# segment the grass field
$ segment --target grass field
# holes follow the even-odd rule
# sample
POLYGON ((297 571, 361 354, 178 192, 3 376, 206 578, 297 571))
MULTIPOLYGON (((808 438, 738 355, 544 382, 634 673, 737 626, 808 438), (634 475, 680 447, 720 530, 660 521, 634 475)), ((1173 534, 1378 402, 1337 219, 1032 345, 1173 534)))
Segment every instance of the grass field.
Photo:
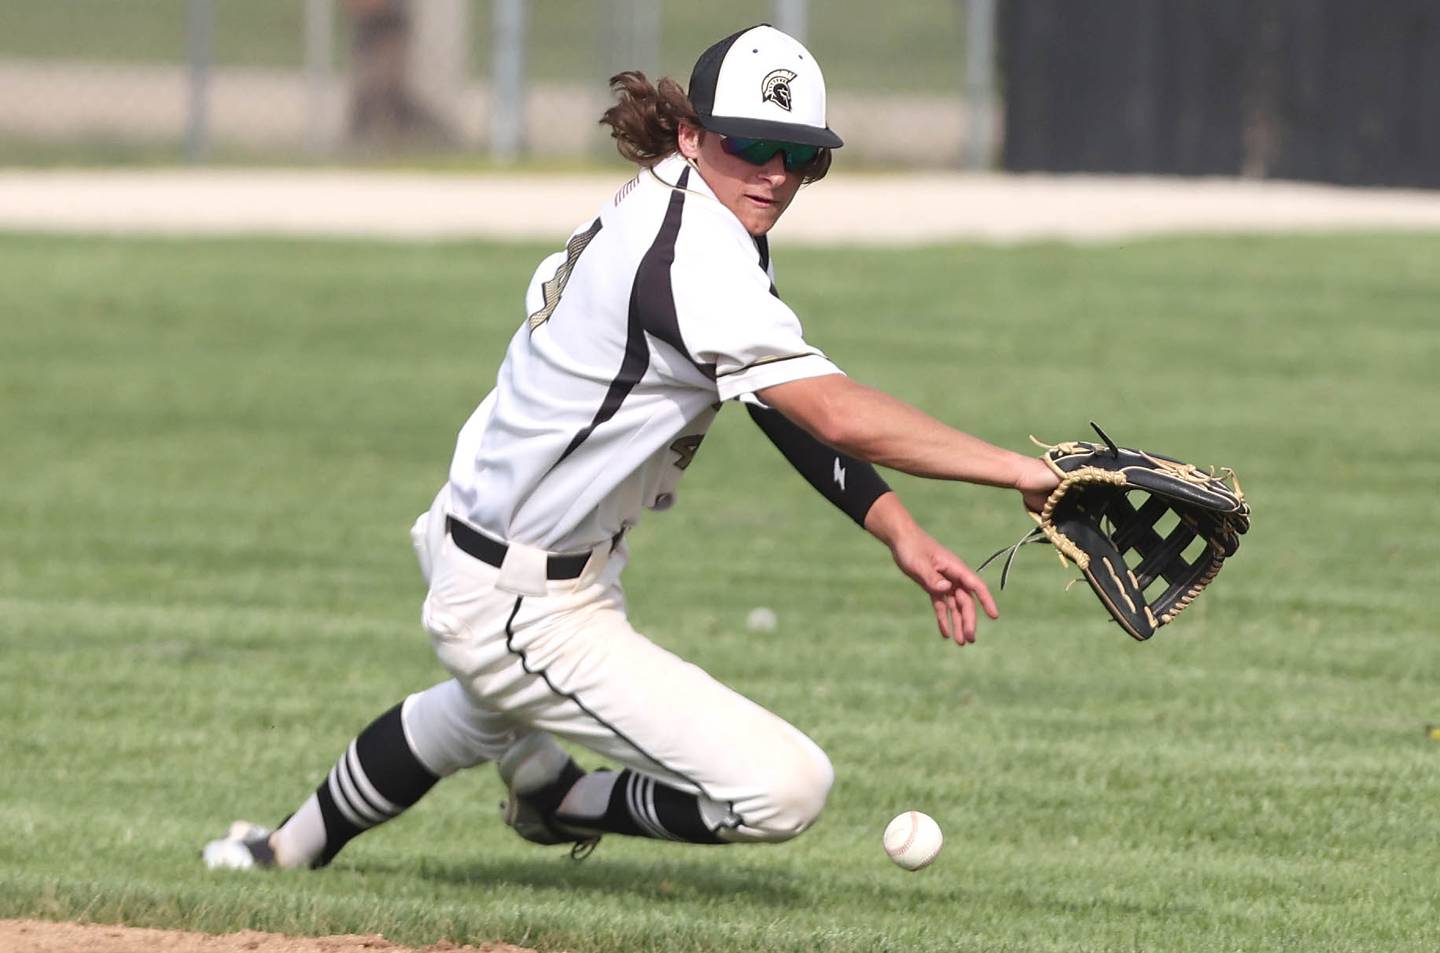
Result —
MULTIPOLYGON (((824 60, 829 87, 873 93, 900 90, 942 95, 959 92, 964 72, 963 5, 951 0, 912 0, 880 9, 868 0, 829 0, 811 4, 807 42, 824 60)), ((104 62, 182 63, 187 59, 187 0, 47 0, 42 3, 13 3, 0 11, 0 57, 90 60, 104 62)), ((528 0, 527 72, 539 82, 600 83, 614 71, 645 64, 613 61, 622 29, 635 6, 613 0, 528 0)), ((222 66, 300 67, 304 57, 304 3, 297 0, 214 0, 213 57, 222 66)), ((772 0, 730 0, 726 5, 671 1, 659 3, 659 70, 685 81, 700 50, 724 36, 748 25, 775 20, 772 0)), ((492 60, 491 3, 487 0, 469 0, 469 60, 473 75, 485 76, 492 60)), ((340 63, 348 59, 350 21, 337 0, 333 52, 340 63)))
MULTIPOLYGON (((446 782, 406 817, 355 842, 328 871, 252 877, 202 871, 197 848, 235 816, 275 822, 313 787, 354 732, 384 707, 441 677, 417 621, 422 592, 405 531, 443 477, 454 433, 491 381, 538 247, 0 237, 0 672, 0 913, 225 930, 247 927, 300 933, 375 932, 406 942, 497 939, 578 953, 661 951, 1432 951, 1440 945, 1435 888, 1439 748, 1421 730, 1440 715, 1436 629, 1440 322, 1440 237, 1213 238, 1112 245, 777 253, 781 290, 806 319, 810 337, 851 372, 1002 444, 1083 436, 1092 417, 1120 441, 1237 468, 1255 510, 1255 528, 1212 591, 1150 644, 1132 644, 1038 547, 1025 553, 979 646, 960 651, 937 640, 924 598, 891 569, 887 555, 812 494, 739 412, 724 413, 687 478, 679 507, 639 528, 627 580, 637 626, 805 729, 833 756, 839 778, 821 824, 782 847, 708 849, 610 839, 583 865, 518 841, 495 817, 501 786, 488 768, 446 782), (892 867, 878 846, 885 821, 908 807, 933 813, 949 837, 938 864, 915 876, 892 867), (752 635, 742 621, 757 604, 779 612, 778 632, 752 635)), ((972 560, 1014 540, 1028 524, 1008 494, 896 478, 921 521, 972 560)))

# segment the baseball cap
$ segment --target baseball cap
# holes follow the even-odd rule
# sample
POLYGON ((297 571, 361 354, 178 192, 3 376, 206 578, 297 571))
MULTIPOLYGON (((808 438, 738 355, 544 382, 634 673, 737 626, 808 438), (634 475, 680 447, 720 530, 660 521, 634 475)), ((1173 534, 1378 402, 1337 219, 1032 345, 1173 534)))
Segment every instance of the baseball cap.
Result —
POLYGON ((822 72, 814 58, 799 41, 765 23, 734 33, 702 52, 691 74, 688 95, 703 128, 727 136, 774 140, 832 148, 843 146, 843 140, 826 125, 826 93, 822 72))

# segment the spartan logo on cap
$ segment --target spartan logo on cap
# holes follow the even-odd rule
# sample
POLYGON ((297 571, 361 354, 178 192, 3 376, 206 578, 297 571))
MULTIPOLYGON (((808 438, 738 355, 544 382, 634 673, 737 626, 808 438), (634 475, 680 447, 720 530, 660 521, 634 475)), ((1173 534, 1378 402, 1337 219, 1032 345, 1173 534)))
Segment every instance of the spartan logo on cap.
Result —
POLYGON ((766 75, 762 82, 762 101, 772 102, 789 112, 792 104, 790 82, 796 78, 797 73, 784 69, 776 69, 766 75))

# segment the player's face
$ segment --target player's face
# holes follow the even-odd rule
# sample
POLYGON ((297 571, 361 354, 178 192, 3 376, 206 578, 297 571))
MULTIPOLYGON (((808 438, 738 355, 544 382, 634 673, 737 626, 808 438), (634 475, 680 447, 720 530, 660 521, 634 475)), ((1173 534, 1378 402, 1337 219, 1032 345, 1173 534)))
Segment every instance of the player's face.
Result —
POLYGON ((740 156, 727 154, 721 146, 721 136, 682 124, 679 136, 680 152, 692 161, 719 201, 737 217, 752 236, 764 236, 776 223, 795 196, 802 182, 803 170, 786 170, 783 153, 777 153, 762 165, 755 165, 740 156))

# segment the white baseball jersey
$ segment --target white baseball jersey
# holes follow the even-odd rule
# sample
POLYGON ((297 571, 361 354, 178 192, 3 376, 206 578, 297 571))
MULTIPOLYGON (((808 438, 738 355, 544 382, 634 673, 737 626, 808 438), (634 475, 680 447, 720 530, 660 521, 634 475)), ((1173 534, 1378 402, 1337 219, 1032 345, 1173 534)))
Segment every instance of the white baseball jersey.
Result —
POLYGON ((798 318, 775 294, 767 244, 752 237, 683 158, 674 155, 624 185, 596 218, 573 234, 565 250, 547 257, 536 270, 526 294, 527 319, 512 338, 494 388, 461 430, 450 470, 450 504, 456 516, 494 537, 558 553, 578 552, 600 545, 637 521, 643 508, 665 509, 673 502, 676 485, 723 401, 789 381, 841 372, 821 351, 805 342, 798 318))

